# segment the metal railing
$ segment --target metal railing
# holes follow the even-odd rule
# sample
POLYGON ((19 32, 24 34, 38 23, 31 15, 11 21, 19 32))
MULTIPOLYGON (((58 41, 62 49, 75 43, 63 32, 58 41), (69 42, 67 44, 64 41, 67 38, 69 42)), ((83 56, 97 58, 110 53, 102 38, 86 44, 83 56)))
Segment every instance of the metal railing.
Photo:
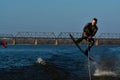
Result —
MULTIPOLYGON (((82 33, 78 32, 61 32, 57 35, 56 36, 55 32, 19 32, 15 34, 0 34, 0 38, 54 38, 52 39, 58 38, 62 38, 60 39, 65 38, 63 39, 67 38, 65 39, 70 38, 69 35, 70 34, 71 34, 76 38, 78 38, 82 36, 82 33)), ((120 33, 102 33, 99 35, 94 37, 98 38, 111 39, 119 39, 120 37, 120 33)))

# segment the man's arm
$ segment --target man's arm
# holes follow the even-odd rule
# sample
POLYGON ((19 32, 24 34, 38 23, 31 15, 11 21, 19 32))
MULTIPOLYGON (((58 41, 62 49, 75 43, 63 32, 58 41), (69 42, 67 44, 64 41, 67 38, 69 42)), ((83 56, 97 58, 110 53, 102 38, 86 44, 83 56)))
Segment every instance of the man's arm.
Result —
POLYGON ((87 33, 89 30, 88 28, 89 24, 88 22, 83 29, 84 30, 82 31, 87 33))
POLYGON ((93 30, 92 37, 95 36, 96 32, 98 31, 98 27, 96 26, 97 27, 93 30))
POLYGON ((90 23, 87 23, 83 29, 83 34, 84 36, 88 36, 89 34, 89 27, 90 23))

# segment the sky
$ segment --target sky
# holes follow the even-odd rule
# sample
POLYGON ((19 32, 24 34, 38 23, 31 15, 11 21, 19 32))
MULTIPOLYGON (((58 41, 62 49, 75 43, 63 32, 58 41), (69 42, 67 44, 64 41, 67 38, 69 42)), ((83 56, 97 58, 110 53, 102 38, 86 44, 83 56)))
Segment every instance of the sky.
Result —
POLYGON ((8 33, 27 32, 53 32, 57 33, 64 32, 82 32, 83 28, 84 27, 86 23, 91 22, 92 18, 94 18, 94 17, 98 19, 97 27, 99 28, 97 34, 104 33, 119 33, 120 31, 120 0, 0 0, 0 33, 5 34, 5 33, 10 34, 8 33))

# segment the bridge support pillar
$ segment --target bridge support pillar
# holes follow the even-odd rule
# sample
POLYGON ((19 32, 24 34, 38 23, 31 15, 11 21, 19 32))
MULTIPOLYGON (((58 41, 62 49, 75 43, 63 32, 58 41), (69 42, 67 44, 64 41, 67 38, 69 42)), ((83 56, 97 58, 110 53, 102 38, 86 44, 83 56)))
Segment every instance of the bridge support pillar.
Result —
POLYGON ((13 46, 14 45, 16 44, 16 40, 14 38, 12 41, 13 46))
POLYGON ((95 45, 98 46, 99 44, 99 40, 97 40, 99 39, 95 40, 95 45))
POLYGON ((55 45, 58 45, 58 40, 56 38, 55 43, 55 45))
POLYGON ((35 43, 33 44, 37 45, 38 44, 38 40, 36 39, 35 38, 35 43))

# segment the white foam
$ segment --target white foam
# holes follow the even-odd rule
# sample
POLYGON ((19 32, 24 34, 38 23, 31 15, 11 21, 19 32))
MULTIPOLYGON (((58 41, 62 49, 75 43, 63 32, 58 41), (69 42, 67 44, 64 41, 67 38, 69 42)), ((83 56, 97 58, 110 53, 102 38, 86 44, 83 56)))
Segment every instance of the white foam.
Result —
POLYGON ((46 65, 46 62, 41 58, 37 58, 36 63, 39 63, 43 65, 46 65))
POLYGON ((110 71, 105 71, 97 69, 96 70, 94 74, 94 76, 116 76, 118 75, 114 72, 110 71))

